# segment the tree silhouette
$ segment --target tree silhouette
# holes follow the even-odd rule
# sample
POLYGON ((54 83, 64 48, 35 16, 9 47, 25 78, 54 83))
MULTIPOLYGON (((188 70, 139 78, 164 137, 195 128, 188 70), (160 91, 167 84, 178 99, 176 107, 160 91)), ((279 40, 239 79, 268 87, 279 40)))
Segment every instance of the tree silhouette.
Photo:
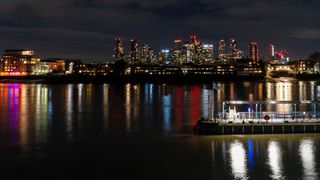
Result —
POLYGON ((320 52, 318 51, 313 53, 309 56, 309 58, 308 59, 315 62, 320 62, 320 52))

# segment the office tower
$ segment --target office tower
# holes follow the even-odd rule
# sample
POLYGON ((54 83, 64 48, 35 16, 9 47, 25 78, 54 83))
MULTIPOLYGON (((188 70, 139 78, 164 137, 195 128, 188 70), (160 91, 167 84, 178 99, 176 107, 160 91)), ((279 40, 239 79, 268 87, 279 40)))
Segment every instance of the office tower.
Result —
POLYGON ((218 55, 220 60, 224 60, 225 58, 225 41, 224 40, 220 40, 219 43, 219 55, 218 55))
POLYGON ((124 57, 124 49, 123 40, 119 38, 116 38, 115 41, 115 46, 114 50, 115 54, 114 57, 115 55, 115 60, 120 60, 122 59, 123 61, 124 57))
POLYGON ((258 53, 258 49, 257 42, 251 42, 249 45, 249 49, 250 59, 252 59, 252 61, 257 62, 259 59, 258 53))
POLYGON ((229 45, 230 50, 229 54, 230 54, 231 59, 235 60, 238 59, 238 51, 237 44, 235 40, 236 39, 230 39, 230 47, 229 45))
POLYGON ((179 39, 178 39, 174 41, 173 50, 173 61, 176 63, 182 63, 183 59, 183 52, 182 41, 179 39))
POLYGON ((138 43, 136 38, 134 38, 130 40, 130 59, 131 63, 137 63, 138 61, 138 43))
POLYGON ((275 56, 275 48, 273 44, 269 44, 268 49, 268 58, 269 60, 273 60, 275 56))

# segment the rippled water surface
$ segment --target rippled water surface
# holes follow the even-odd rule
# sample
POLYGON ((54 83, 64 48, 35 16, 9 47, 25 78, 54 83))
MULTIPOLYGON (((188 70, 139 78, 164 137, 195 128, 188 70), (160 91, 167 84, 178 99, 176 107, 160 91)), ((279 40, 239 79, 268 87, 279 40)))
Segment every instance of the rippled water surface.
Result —
MULTIPOLYGON (((200 116, 207 116, 210 109, 211 85, 125 84, 121 85, 95 84, 0 84, 0 176, 10 179, 21 177, 26 177, 44 179, 108 179, 112 178, 141 179, 319 179, 320 158, 319 156, 320 144, 319 134, 255 135, 203 136, 193 135, 192 127, 200 116)), ((219 84, 221 88, 216 94, 216 112, 221 111, 221 105, 224 100, 274 100, 278 101, 309 100, 315 101, 319 99, 318 83, 310 81, 303 82, 295 81, 279 81, 275 82, 232 82, 219 84)), ((288 111, 288 104, 277 105, 267 105, 261 108, 267 111, 288 111)), ((297 107, 299 111, 313 111, 315 107, 303 104, 297 107)), ((248 107, 240 107, 240 109, 248 109, 248 107)))

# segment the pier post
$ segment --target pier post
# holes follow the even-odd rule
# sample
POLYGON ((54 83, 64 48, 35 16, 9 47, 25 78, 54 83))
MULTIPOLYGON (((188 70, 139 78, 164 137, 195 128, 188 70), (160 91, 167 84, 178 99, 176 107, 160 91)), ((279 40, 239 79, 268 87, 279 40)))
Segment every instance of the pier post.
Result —
POLYGON ((313 118, 316 118, 316 105, 317 104, 313 103, 313 118))
POLYGON ((222 119, 226 118, 225 117, 225 102, 223 102, 222 105, 222 119))
POLYGON ((258 104, 260 105, 260 112, 259 123, 261 121, 263 117, 262 110, 262 104, 258 104))
POLYGON ((296 119, 297 108, 296 107, 296 103, 294 103, 294 118, 296 119))
POLYGON ((215 87, 214 89, 215 84, 213 82, 212 96, 212 113, 211 111, 212 114, 211 115, 212 121, 213 119, 216 124, 216 120, 214 116, 214 110, 215 106, 214 108, 215 100, 215 92, 214 94, 215 87))
POLYGON ((258 119, 258 104, 255 104, 256 110, 255 109, 256 113, 256 117, 254 118, 258 119))

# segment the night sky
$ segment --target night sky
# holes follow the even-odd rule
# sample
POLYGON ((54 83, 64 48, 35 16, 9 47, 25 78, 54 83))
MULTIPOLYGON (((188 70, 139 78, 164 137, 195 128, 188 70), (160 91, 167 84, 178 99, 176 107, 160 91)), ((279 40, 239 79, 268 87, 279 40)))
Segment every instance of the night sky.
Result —
POLYGON ((124 38, 126 46, 126 53, 128 50, 130 37, 136 37, 139 43, 147 43, 156 51, 163 49, 171 48, 173 40, 179 38, 187 41, 189 36, 193 34, 197 35, 202 42, 213 43, 216 47, 219 39, 228 40, 232 38, 236 39, 240 50, 247 52, 249 41, 257 41, 261 52, 266 52, 267 44, 271 43, 275 45, 276 50, 285 49, 289 52, 290 60, 304 58, 316 51, 320 51, 320 1, 316 0, 201 0, 197 1, 185 0, 58 0, 52 1, 38 0, 0 0, 0 48, 1 52, 5 49, 35 49, 41 58, 74 58, 81 59, 85 62, 103 62, 111 59, 115 36, 124 38))

